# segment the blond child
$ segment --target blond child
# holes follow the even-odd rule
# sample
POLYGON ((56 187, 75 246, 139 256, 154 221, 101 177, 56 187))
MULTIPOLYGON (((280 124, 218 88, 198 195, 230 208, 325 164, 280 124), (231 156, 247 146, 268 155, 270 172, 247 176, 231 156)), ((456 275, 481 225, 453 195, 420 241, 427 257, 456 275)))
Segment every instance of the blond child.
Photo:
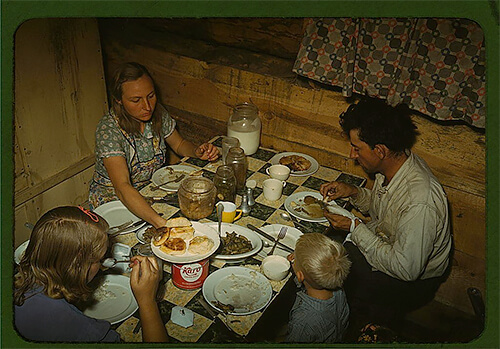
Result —
MULTIPOLYGON (((29 340, 57 342, 115 342, 120 340, 119 334, 112 329, 108 321, 94 319, 87 316, 74 305, 91 297, 92 290, 88 285, 98 272, 103 258, 108 247, 108 224, 102 217, 81 207, 66 206, 53 209, 44 214, 34 226, 27 249, 21 260, 15 281, 14 302, 15 326, 20 335, 29 340)), ((131 287, 138 304, 143 330, 143 341, 167 341, 168 337, 155 300, 160 275, 156 259, 137 256, 131 259, 131 287)))
POLYGON ((317 343, 332 343, 341 341, 348 325, 349 309, 342 285, 348 274, 351 263, 343 246, 337 242, 319 233, 309 233, 301 236, 297 241, 294 254, 289 255, 288 259, 290 260, 297 279, 303 286, 297 293, 296 299, 291 311, 286 340, 288 342, 317 343))

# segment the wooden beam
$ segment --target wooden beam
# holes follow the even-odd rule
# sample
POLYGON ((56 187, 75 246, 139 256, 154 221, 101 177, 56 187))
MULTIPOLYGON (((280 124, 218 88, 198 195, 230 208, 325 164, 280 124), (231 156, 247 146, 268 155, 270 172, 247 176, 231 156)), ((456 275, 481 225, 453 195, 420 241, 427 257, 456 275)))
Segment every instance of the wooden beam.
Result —
POLYGON ((30 200, 70 178, 82 172, 95 164, 95 155, 84 158, 54 175, 33 186, 24 189, 16 193, 14 199, 15 205, 14 203, 15 208, 29 200, 30 200))

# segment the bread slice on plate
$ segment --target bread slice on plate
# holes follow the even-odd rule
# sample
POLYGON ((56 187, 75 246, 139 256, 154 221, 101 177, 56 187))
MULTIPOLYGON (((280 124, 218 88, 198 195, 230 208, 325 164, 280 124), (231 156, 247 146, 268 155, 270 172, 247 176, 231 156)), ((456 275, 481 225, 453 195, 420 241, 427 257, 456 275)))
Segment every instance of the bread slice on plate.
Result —
POLYGON ((170 238, 181 238, 187 241, 193 238, 195 230, 192 226, 184 226, 182 227, 176 227, 170 228, 170 238))
POLYGON ((177 217, 175 218, 169 219, 166 224, 166 227, 170 228, 183 227, 187 227, 192 225, 188 218, 182 217, 177 217))
POLYGON ((159 247, 162 252, 172 255, 181 255, 185 253, 186 251, 186 245, 185 241, 181 238, 170 238, 166 240, 164 244, 159 247))
POLYGON ((195 236, 190 242, 188 249, 189 253, 196 254, 200 255, 205 254, 211 251, 214 245, 214 244, 213 240, 206 236, 195 236))

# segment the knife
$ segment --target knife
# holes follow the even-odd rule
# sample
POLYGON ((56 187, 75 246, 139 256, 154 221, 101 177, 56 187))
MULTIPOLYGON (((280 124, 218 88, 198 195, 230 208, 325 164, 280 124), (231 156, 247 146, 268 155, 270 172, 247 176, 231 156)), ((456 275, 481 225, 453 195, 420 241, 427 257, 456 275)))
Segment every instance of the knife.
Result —
POLYGON ((205 300, 204 298, 199 298, 198 301, 203 307, 210 315, 211 316, 213 321, 219 320, 220 321, 231 331, 235 333, 236 333, 227 323, 227 322, 218 317, 218 315, 217 311, 212 308, 205 300))
MULTIPOLYGON (((251 224, 247 224, 247 227, 252 230, 267 238, 268 239, 273 242, 277 239, 266 233, 260 229, 256 227, 251 224)), ((292 248, 284 244, 279 241, 277 241, 277 245, 288 252, 292 253, 295 251, 292 248)))
POLYGON ((120 235, 118 234, 125 232, 123 231, 133 232, 127 230, 135 228, 145 223, 145 221, 144 220, 140 220, 136 222, 119 230, 107 235, 111 236, 120 235))

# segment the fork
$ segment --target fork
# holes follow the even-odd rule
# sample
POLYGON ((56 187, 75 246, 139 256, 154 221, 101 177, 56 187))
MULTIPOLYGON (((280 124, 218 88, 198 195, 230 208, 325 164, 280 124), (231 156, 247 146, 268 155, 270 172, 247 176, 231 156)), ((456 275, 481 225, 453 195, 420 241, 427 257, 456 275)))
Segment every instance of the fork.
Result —
POLYGON ((162 188, 159 187, 166 185, 167 184, 173 183, 177 183, 183 179, 186 175, 185 174, 181 174, 181 175, 174 179, 160 184, 151 188, 152 191, 155 191, 162 188))
POLYGON ((269 256, 273 254, 279 240, 283 239, 285 236, 288 228, 286 227, 281 227, 276 239, 268 255, 269 256))

